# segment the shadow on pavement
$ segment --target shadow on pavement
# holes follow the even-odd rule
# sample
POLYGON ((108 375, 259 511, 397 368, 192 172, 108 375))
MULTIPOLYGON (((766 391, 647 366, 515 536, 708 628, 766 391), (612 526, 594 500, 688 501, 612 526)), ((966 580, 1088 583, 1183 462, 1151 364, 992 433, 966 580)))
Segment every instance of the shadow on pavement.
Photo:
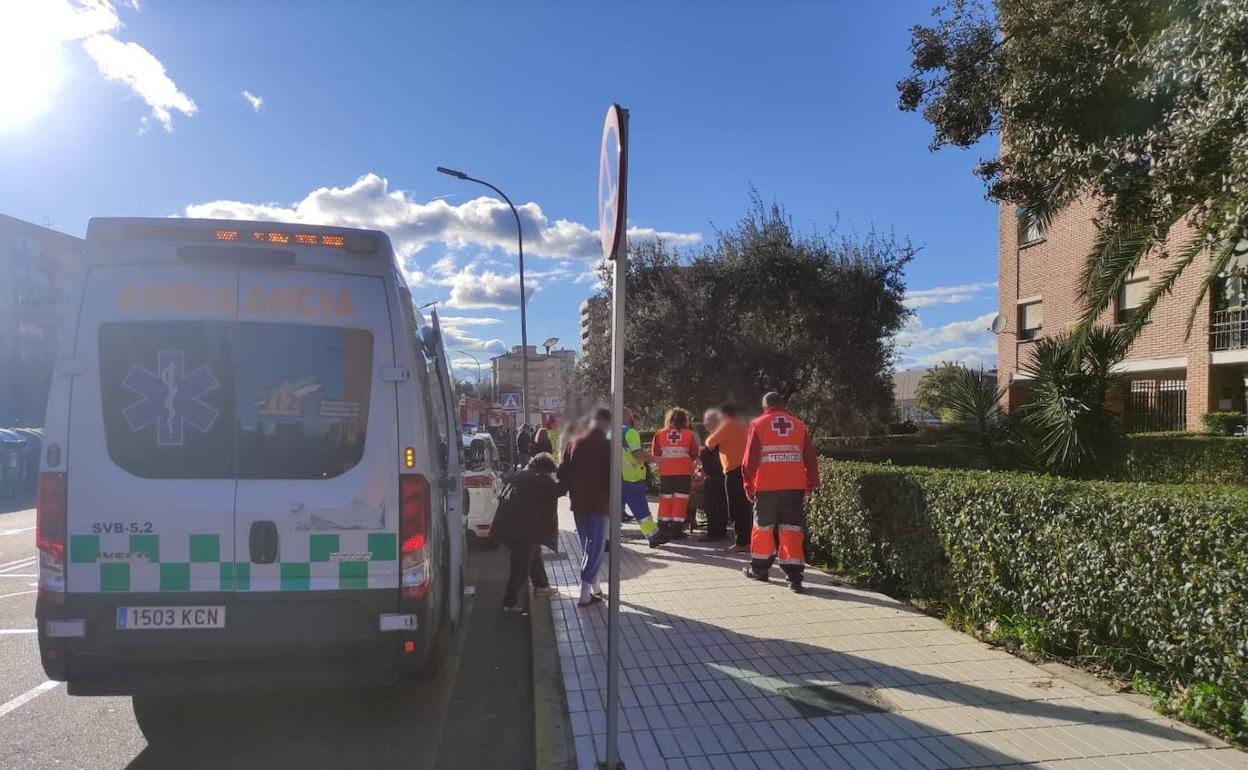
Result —
POLYGON ((419 770, 450 768, 531 768, 533 764, 532 684, 529 617, 504 615, 500 607, 508 567, 506 551, 472 551, 469 556, 467 582, 476 588, 466 621, 454 638, 450 659, 434 679, 380 690, 317 691, 207 699, 194 705, 177 739, 148 745, 129 765, 130 770, 254 768, 277 769, 401 768, 419 770))

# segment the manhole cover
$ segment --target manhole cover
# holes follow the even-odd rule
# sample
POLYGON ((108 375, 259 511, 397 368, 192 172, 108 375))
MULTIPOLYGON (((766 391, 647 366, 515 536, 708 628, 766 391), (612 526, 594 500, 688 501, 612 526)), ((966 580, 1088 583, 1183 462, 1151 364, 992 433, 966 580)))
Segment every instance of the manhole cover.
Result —
POLYGON ((784 688, 779 691, 795 708, 803 718, 811 718, 885 712, 890 711, 890 707, 884 699, 870 686, 858 684, 845 684, 843 685, 815 685, 784 688))

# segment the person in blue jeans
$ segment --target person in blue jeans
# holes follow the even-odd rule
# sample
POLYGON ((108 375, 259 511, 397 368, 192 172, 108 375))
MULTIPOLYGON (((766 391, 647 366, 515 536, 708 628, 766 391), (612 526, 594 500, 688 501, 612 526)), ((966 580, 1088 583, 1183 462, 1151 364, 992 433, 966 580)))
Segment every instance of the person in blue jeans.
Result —
POLYGON ((650 547, 654 548, 669 540, 658 531, 658 527, 651 514, 648 502, 646 484, 646 463, 655 461, 655 457, 643 449, 639 433, 636 429, 636 420, 631 410, 625 408, 623 413, 622 438, 622 491, 623 509, 630 512, 649 542, 650 547))
POLYGON ((584 555, 581 566, 581 588, 578 606, 587 606, 603 601, 597 582, 597 575, 604 556, 610 507, 611 453, 615 450, 607 434, 612 424, 610 409, 600 408, 594 413, 589 429, 572 440, 565 450, 557 472, 558 480, 567 487, 580 544, 584 555))

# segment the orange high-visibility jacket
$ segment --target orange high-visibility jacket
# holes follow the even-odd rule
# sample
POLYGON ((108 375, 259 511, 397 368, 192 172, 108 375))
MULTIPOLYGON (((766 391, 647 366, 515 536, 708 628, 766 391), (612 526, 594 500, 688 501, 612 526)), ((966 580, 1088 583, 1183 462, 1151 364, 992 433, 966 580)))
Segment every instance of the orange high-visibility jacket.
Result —
POLYGON ((692 475, 697 444, 693 432, 685 427, 658 430, 654 436, 652 444, 652 453, 659 458, 659 476, 680 475, 692 475))
POLYGON ((818 484, 817 455, 804 423, 783 409, 771 408, 750 423, 743 463, 743 478, 745 490, 751 496, 763 491, 797 490, 812 491, 818 484))

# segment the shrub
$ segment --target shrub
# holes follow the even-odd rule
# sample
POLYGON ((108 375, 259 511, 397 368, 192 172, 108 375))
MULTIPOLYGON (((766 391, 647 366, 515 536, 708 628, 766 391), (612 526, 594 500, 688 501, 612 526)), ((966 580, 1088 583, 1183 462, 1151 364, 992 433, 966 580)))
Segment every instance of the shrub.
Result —
POLYGON ((1128 676, 1159 683, 1183 716, 1242 740, 1248 728, 1244 720, 1248 691, 1248 491, 1228 487, 1125 484, 1010 473, 879 466, 823 460, 821 466, 822 486, 811 499, 809 524, 812 554, 895 595, 915 598, 944 611, 957 624, 976 629, 992 628, 1037 651, 1092 661, 1128 676))
POLYGON ((1118 480, 1163 483, 1248 484, 1248 438, 1240 438, 1189 433, 1153 433, 1127 435, 1125 453, 1120 465, 1112 471, 1112 477, 1118 480))
POLYGON ((1202 416, 1202 422, 1205 432, 1217 436, 1231 436, 1239 433, 1245 428, 1245 413, 1237 411, 1226 411, 1222 412, 1208 412, 1202 416))

